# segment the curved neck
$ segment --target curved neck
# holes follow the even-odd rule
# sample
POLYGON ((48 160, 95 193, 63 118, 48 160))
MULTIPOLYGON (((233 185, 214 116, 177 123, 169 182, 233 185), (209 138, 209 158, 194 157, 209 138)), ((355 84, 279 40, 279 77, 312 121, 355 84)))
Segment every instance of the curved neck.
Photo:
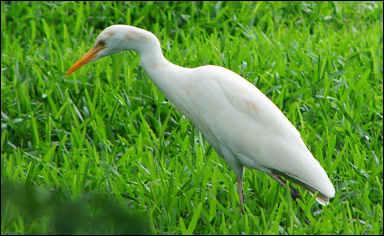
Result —
POLYGON ((137 48, 137 51, 140 55, 140 61, 141 65, 146 73, 155 85, 160 89, 167 99, 168 99, 181 110, 182 106, 178 100, 181 95, 177 94, 181 92, 185 82, 188 80, 188 72, 192 69, 179 66, 172 63, 167 60, 164 56, 161 49, 158 39, 154 36, 153 38, 140 48, 137 48))
POLYGON ((159 40, 155 35, 151 34, 148 38, 147 36, 145 44, 142 44, 138 47, 136 49, 140 56, 140 63, 143 68, 154 83, 162 90, 162 84, 169 83, 166 81, 171 81, 176 72, 182 69, 188 69, 183 67, 176 65, 168 61, 163 55, 159 40))
POLYGON ((167 60, 164 56, 160 47, 160 45, 153 44, 151 45, 147 45, 148 47, 137 52, 140 54, 140 62, 145 71, 146 71, 160 67, 170 64, 174 65, 173 64, 167 60))

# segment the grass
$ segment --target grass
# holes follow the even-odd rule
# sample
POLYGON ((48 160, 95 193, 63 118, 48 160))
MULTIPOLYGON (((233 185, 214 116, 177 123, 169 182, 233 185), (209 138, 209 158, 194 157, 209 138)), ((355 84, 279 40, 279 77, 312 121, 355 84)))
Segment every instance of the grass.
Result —
POLYGON ((1 234, 91 234, 95 233, 208 234, 383 234, 383 2, 20 2, 1 2, 1 234), (66 70, 91 47, 99 32, 112 24, 129 24, 152 31, 161 41, 164 54, 170 62, 187 67, 195 67, 208 64, 220 65, 235 71, 254 84, 272 100, 298 129, 309 148, 325 169, 336 189, 336 195, 328 206, 322 207, 303 189, 299 188, 304 200, 300 204, 307 214, 301 214, 287 192, 264 173, 246 170, 244 180, 246 203, 245 215, 240 215, 235 176, 223 159, 218 156, 196 128, 175 109, 149 79, 139 64, 139 57, 134 51, 117 54, 87 65, 69 77, 65 77, 66 70), (312 225, 303 223, 306 215, 312 225))

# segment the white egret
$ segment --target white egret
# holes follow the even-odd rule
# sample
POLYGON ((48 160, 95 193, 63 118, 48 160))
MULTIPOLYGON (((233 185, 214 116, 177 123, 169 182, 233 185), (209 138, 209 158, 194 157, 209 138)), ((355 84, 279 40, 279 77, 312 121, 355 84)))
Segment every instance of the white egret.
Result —
MULTIPOLYGON (((285 182, 278 176, 282 176, 304 187, 312 194, 318 192, 316 200, 324 206, 335 193, 335 189, 324 170, 305 145, 298 131, 271 100, 252 84, 239 75, 228 69, 218 66, 208 65, 195 68, 186 68, 171 63, 163 55, 158 38, 150 32, 136 27, 125 25, 114 25, 107 28, 99 34, 93 47, 69 69, 66 75, 69 75, 85 64, 109 55, 127 50, 133 50, 139 53, 141 65, 147 74, 154 83, 185 117, 186 117, 197 127, 219 155, 224 158, 234 171, 237 179, 240 205, 244 203, 243 190, 243 180, 244 167, 261 171, 267 173, 285 187, 285 182)), ((300 196, 296 189, 291 188, 291 196, 296 199, 300 196)))

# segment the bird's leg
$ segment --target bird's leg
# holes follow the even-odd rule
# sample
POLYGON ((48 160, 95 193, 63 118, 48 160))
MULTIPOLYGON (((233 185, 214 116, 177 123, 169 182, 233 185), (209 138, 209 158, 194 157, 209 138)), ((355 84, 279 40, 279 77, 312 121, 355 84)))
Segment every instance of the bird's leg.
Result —
MULTIPOLYGON (((296 189, 291 186, 290 187, 290 193, 292 198, 297 202, 296 198, 297 199, 302 199, 300 194, 297 189, 296 189)), ((276 174, 272 172, 272 173, 268 174, 281 185, 285 188, 287 188, 286 182, 283 180, 276 174)), ((305 221, 309 226, 310 224, 309 219, 306 217, 305 221)), ((303 213, 303 209, 299 206, 300 212, 303 213)))
MULTIPOLYGON (((276 174, 272 172, 270 175, 270 176, 274 179, 281 185, 285 188, 287 188, 286 182, 283 180, 276 174)), ((298 197, 301 200, 302 199, 300 193, 296 189, 291 186, 290 187, 290 193, 293 199, 296 200, 298 197)))
POLYGON ((244 198, 243 186, 243 182, 242 178, 237 178, 238 188, 238 192, 240 200, 240 213, 243 214, 243 210, 244 198))

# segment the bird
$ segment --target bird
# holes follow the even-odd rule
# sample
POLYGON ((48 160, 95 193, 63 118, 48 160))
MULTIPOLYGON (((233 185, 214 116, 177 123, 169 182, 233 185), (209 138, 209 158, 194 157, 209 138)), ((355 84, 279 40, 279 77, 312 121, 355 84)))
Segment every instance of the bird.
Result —
MULTIPOLYGON (((234 172, 237 180, 240 206, 244 205, 243 177, 245 168, 254 169, 266 173, 284 187, 288 186, 283 178, 301 186, 309 191, 311 195, 317 194, 315 199, 322 205, 327 205, 329 201, 335 194, 335 189, 326 172, 306 146, 299 132, 276 105, 254 85, 238 74, 224 67, 213 65, 207 65, 194 68, 188 68, 173 64, 164 57, 159 39, 151 32, 134 26, 126 25, 112 25, 103 30, 97 37, 93 47, 69 68, 66 74, 67 77, 84 65, 88 63, 110 55, 128 50, 135 51, 140 55, 140 62, 141 66, 152 81, 178 110, 195 125, 213 148, 228 164, 234 172)), ((290 186, 290 193, 293 199, 302 198, 297 190, 290 186)))

